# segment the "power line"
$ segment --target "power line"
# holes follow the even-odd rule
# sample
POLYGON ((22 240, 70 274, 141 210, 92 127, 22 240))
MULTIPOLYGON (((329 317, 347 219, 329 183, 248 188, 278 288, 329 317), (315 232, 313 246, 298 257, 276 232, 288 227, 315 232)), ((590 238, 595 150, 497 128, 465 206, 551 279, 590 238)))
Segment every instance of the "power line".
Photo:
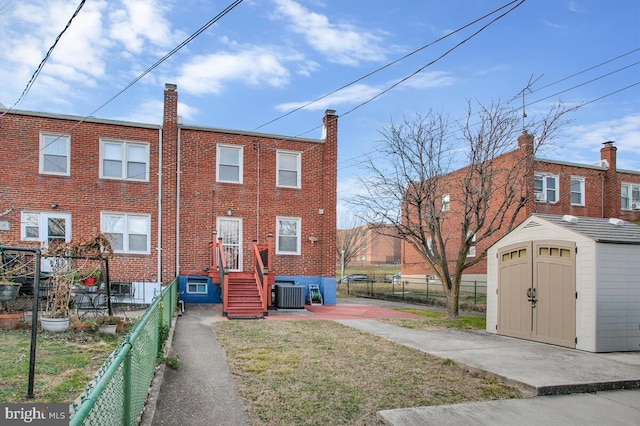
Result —
POLYGON ((516 2, 520 0, 514 0, 455 30, 439 38, 434 41, 420 47, 403 56, 392 61, 330 92, 320 97, 306 103, 259 126, 253 129, 257 130, 290 115, 332 95, 369 77, 431 46, 470 27, 516 2))
POLYGON ((78 6, 62 31, 58 35, 55 40, 53 44, 48 51, 31 77, 22 93, 16 102, 0 116, 1 118, 7 113, 15 108, 29 92, 33 84, 39 75, 41 71, 54 49, 58 43, 62 36, 70 26, 73 20, 78 14, 84 5, 85 0, 81 0, 80 4, 78 6))

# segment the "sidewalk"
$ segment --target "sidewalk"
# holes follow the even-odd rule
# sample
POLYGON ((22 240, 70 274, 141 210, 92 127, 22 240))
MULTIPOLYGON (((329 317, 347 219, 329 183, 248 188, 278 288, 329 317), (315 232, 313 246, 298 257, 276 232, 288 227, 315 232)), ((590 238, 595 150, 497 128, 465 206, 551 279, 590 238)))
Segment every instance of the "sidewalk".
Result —
MULTIPOLYGON (((440 406, 408 408, 380 411, 377 416, 388 425, 393 426, 438 424, 443 425, 505 425, 572 424, 581 425, 620 424, 639 424, 640 414, 640 352, 595 354, 491 334, 483 331, 442 331, 430 332, 408 329, 388 324, 374 319, 398 316, 398 312, 388 310, 394 307, 431 308, 393 302, 364 299, 339 299, 339 306, 308 307, 304 310, 270 312, 266 320, 309 319, 334 320, 346 325, 467 366, 499 375, 518 385, 529 395, 542 395, 575 392, 599 392, 595 394, 584 393, 569 395, 543 396, 532 398, 440 406), (632 390, 603 390, 628 388, 632 390)), ((165 369, 161 385, 154 385, 157 403, 150 401, 150 413, 144 413, 143 426, 187 424, 196 426, 214 424, 247 425, 248 421, 242 400, 237 391, 223 352, 218 344, 211 323, 221 320, 219 305, 188 305, 187 310, 176 322, 170 356, 180 356, 179 370, 165 369)))

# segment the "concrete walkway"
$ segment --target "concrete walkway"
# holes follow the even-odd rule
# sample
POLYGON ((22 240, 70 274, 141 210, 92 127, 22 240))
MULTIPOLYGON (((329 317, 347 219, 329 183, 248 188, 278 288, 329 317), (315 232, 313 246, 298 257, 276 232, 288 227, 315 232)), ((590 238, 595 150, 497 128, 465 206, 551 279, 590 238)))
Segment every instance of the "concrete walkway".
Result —
MULTIPOLYGON (((339 299, 339 307, 291 312, 271 312, 267 320, 308 319, 334 320, 346 325, 443 358, 447 358, 471 368, 490 372, 503 377, 522 388, 528 396, 582 392, 570 395, 540 396, 532 398, 440 406, 405 408, 381 411, 377 416, 389 426, 433 425, 557 425, 640 425, 640 352, 626 353, 595 354, 491 334, 483 331, 419 331, 391 325, 374 318, 396 317, 398 312, 387 310, 394 307, 418 306, 365 299, 339 299), (632 390, 607 390, 628 388, 632 390)), ((211 323, 221 320, 219 305, 188 305, 187 312, 176 321, 170 355, 181 357, 179 370, 164 369, 164 374, 153 387, 148 411, 143 418, 143 426, 184 425, 247 425, 248 421, 242 400, 237 391, 223 352, 217 342, 211 323)))

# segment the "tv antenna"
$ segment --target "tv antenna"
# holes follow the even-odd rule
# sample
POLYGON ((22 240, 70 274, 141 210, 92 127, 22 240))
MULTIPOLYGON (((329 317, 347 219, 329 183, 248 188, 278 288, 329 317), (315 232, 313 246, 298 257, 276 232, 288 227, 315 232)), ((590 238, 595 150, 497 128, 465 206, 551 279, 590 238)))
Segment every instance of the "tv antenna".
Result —
MULTIPOLYGON (((523 134, 525 131, 525 120, 527 116, 525 108, 526 105, 525 100, 525 92, 533 93, 531 87, 545 74, 542 74, 533 81, 533 74, 532 74, 527 84, 519 93, 522 99, 522 128, 523 134)), ((512 100, 516 98, 514 97, 512 100)))

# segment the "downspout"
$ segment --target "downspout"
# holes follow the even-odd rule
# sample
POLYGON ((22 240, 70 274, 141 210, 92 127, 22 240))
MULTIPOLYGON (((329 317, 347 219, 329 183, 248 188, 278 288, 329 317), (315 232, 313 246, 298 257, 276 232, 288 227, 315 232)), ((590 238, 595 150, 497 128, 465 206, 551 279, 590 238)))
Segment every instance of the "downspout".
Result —
POLYGON ((162 181, 163 177, 162 172, 163 163, 162 162, 163 149, 162 138, 163 138, 162 127, 159 130, 159 142, 158 177, 158 205, 157 244, 157 280, 160 285, 162 285, 162 181))
POLYGON ((177 133, 177 157, 176 174, 177 172, 176 181, 176 250, 175 249, 176 254, 175 265, 176 275, 180 274, 180 204, 180 197, 181 193, 180 189, 181 181, 181 128, 182 127, 178 126, 177 133))
POLYGON ((256 203, 256 234, 255 238, 258 243, 261 242, 259 237, 260 233, 259 231, 260 227, 260 178, 261 174, 260 165, 260 155, 261 157, 260 148, 260 141, 257 141, 257 180, 256 203))
POLYGON ((601 187, 601 217, 604 218, 605 216, 605 178, 604 173, 600 173, 601 187))

